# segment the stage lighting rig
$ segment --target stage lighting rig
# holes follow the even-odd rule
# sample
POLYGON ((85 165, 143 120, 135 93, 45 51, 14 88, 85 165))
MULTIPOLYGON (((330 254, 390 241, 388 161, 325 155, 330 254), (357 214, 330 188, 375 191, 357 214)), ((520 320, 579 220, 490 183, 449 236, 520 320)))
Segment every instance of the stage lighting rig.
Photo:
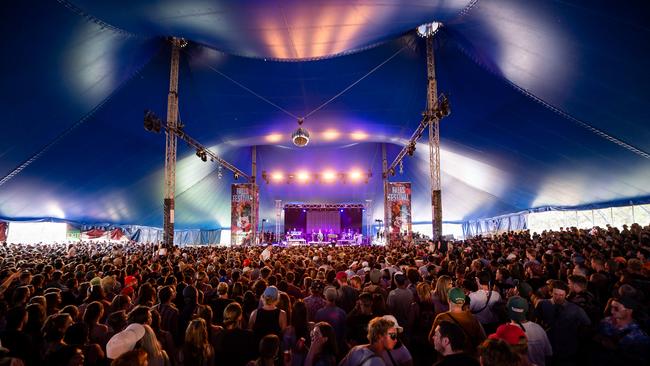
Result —
POLYGON ((196 149, 196 154, 202 161, 207 162, 209 156, 211 162, 219 163, 218 174, 220 179, 222 175, 221 171, 223 166, 224 167, 234 173, 236 181, 240 176, 251 182, 252 180, 250 176, 242 171, 232 164, 220 157, 196 140, 182 130, 182 124, 179 124, 180 127, 173 128, 167 125, 162 123, 160 119, 151 111, 145 111, 144 124, 146 130, 152 132, 159 132, 162 128, 168 133, 174 134, 187 143, 187 145, 196 149))
POLYGON ((162 122, 161 121, 153 112, 149 110, 145 110, 144 121, 144 128, 146 131, 158 133, 160 132, 162 126, 162 122))
POLYGON ((266 171, 262 171, 262 178, 267 184, 274 183, 283 183, 290 184, 294 183, 307 184, 331 184, 337 182, 344 184, 351 183, 358 183, 363 182, 367 185, 372 175, 371 169, 366 172, 354 169, 348 172, 335 172, 330 170, 326 170, 321 173, 316 173, 301 171, 286 174, 279 171, 275 171, 270 174, 266 171))

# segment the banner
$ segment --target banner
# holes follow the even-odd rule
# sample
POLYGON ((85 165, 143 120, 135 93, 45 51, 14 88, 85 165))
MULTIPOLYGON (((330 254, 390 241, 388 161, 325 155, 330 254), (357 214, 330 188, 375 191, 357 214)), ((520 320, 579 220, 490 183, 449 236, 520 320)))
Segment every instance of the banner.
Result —
POLYGON ((232 183, 231 210, 231 245, 249 245, 253 244, 254 232, 257 228, 258 206, 259 198, 257 185, 250 183, 232 183))
POLYGON ((412 231, 411 208, 411 182, 388 182, 386 202, 388 206, 388 217, 389 221, 387 226, 389 231, 388 239, 390 244, 395 244, 399 242, 401 235, 404 235, 410 238, 412 231))
POLYGON ((4 221, 0 221, 0 242, 5 242, 7 239, 7 237, 8 223, 4 221))

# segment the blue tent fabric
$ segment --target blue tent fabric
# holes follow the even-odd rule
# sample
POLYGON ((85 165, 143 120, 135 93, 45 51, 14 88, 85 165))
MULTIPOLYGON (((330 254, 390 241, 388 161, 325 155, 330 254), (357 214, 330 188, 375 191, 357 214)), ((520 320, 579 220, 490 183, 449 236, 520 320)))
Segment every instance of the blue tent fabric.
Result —
MULTIPOLYGON (((258 181, 261 185, 260 218, 275 219, 274 201, 363 202, 373 200, 373 218, 382 218, 381 143, 387 144, 389 160, 397 154, 419 122, 426 105, 426 66, 423 41, 412 29, 433 19, 445 23, 434 37, 438 89, 449 96, 453 113, 441 122, 443 221, 464 223, 537 209, 646 202, 650 197, 650 131, 647 127, 650 73, 644 62, 650 53, 649 6, 638 0, 621 7, 602 1, 527 2, 504 0, 425 2, 282 2, 253 1, 227 4, 217 1, 181 2, 148 0, 111 3, 101 1, 19 1, 2 7, 0 29, 7 35, 3 47, 0 103, 3 113, 0 137, 0 217, 9 220, 50 219, 115 225, 161 227, 165 138, 142 129, 143 110, 151 109, 164 119, 169 85, 170 36, 185 36, 189 45, 182 49, 179 82, 179 112, 185 131, 243 170, 250 171, 252 145, 258 146, 258 181), (340 172, 357 167, 374 173, 368 184, 321 186, 263 184, 262 171, 307 169, 316 172, 328 167, 340 172), (313 139, 305 149, 294 148, 289 139, 299 117, 303 117, 313 139), (340 135, 329 141, 324 132, 335 129, 340 135)), ((178 149, 176 225, 181 230, 210 230, 230 227, 230 184, 236 181, 225 169, 220 179, 217 164, 202 163, 182 141, 178 149)), ((431 221, 427 134, 412 157, 404 160, 404 173, 390 180, 413 182, 413 222, 431 221)), ((193 232, 184 236, 198 242, 215 241, 214 235, 193 232)), ((138 235, 155 239, 155 230, 138 235)))

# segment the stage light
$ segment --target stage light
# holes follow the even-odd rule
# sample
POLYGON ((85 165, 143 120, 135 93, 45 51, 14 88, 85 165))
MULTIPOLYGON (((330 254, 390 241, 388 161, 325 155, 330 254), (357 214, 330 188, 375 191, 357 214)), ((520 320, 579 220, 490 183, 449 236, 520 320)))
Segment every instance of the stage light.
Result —
POLYGON ((306 213, 306 209, 303 209, 302 212, 305 213, 306 213))
POLYGON ((350 134, 350 138, 358 141, 367 139, 368 137, 367 133, 366 133, 362 131, 355 131, 350 134))
POLYGON ((400 160, 399 167, 399 174, 403 174, 404 172, 403 166, 403 162, 404 161, 400 160))
POLYGON ((351 181, 355 182, 361 179, 362 177, 362 172, 356 169, 354 170, 353 170, 349 173, 349 177, 351 181))
POLYGON ((239 179, 239 174, 238 173, 234 173, 234 179, 237 180, 239 179))
POLYGON ((409 156, 413 156, 416 150, 416 143, 417 142, 413 141, 412 142, 411 141, 407 147, 407 151, 406 151, 409 156))
POLYGON ((160 132, 162 126, 162 122, 161 121, 155 114, 155 113, 149 110, 145 110, 144 123, 144 128, 146 131, 158 133, 160 132))
POLYGON ((322 173, 322 177, 323 181, 328 182, 332 182, 336 180, 336 173, 330 170, 328 170, 322 173))
POLYGON ((218 168, 217 172, 218 178, 218 179, 222 179, 223 175, 223 170, 222 165, 219 165, 218 168))
POLYGON ((278 182, 282 181, 284 177, 282 173, 280 172, 275 172, 271 174, 271 179, 276 182, 278 182))
POLYGON ((266 141, 272 143, 276 143, 281 141, 283 137, 282 134, 277 133, 274 133, 267 135, 265 138, 266 141))
POLYGON ((301 171, 296 174, 297 180, 304 183, 305 182, 309 181, 310 177, 308 172, 304 171, 301 171))
POLYGON ((442 26, 442 23, 438 22, 430 22, 432 23, 428 23, 420 25, 417 29, 417 34, 421 37, 425 38, 433 36, 442 26))
POLYGON ((328 129, 322 133, 323 139, 329 141, 337 139, 340 135, 340 134, 337 130, 333 129, 328 129))
POLYGON ((340 212, 343 213, 345 211, 342 209, 340 209, 340 212))

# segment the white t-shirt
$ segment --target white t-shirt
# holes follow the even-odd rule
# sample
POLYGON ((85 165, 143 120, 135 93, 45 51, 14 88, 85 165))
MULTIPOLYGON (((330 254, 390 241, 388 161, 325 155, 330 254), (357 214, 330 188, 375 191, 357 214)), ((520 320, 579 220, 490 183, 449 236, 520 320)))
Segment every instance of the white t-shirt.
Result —
POLYGON ((493 290, 490 297, 488 306, 485 306, 488 296, 488 291, 482 289, 475 292, 471 292, 469 295, 470 301, 470 309, 477 319, 482 324, 486 324, 498 322, 498 317, 494 313, 491 308, 493 305, 501 300, 501 297, 499 293, 493 290), (477 313, 474 312, 479 310, 484 309, 477 313))

